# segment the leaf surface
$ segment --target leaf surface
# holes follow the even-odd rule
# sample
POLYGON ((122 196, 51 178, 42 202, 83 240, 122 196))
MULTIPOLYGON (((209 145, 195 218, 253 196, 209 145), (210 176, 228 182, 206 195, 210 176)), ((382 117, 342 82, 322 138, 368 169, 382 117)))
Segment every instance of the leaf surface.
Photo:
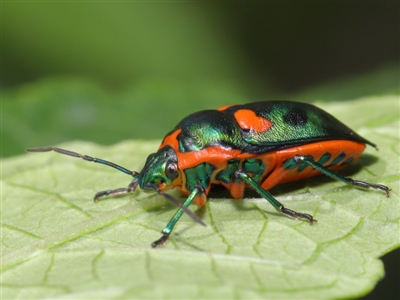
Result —
MULTIPOLYGON (((369 147, 356 165, 349 168, 344 174, 360 180, 388 185, 392 190, 389 198, 379 191, 364 191, 321 177, 279 186, 271 191, 288 208, 312 214, 319 222, 313 226, 301 221, 288 219, 279 214, 263 199, 250 197, 240 201, 232 200, 225 194, 216 193, 198 213, 209 226, 201 227, 184 214, 166 246, 156 249, 150 249, 150 243, 156 239, 176 209, 162 197, 137 191, 133 195, 104 199, 95 205, 92 200, 95 193, 101 190, 128 186, 130 179, 125 175, 107 167, 54 153, 33 153, 2 160, 2 285, 4 298, 50 298, 59 297, 95 299, 100 298, 292 298, 349 298, 368 293, 383 275, 383 267, 379 257, 399 246, 399 178, 399 123, 398 96, 381 96, 339 103, 315 103, 379 146, 379 151, 369 147)), ((83 142, 70 142, 59 146, 64 148, 108 160, 140 172, 147 155, 157 150, 159 142, 135 141, 123 141, 109 148, 83 142)), ((183 199, 177 192, 171 191, 174 196, 183 199)))

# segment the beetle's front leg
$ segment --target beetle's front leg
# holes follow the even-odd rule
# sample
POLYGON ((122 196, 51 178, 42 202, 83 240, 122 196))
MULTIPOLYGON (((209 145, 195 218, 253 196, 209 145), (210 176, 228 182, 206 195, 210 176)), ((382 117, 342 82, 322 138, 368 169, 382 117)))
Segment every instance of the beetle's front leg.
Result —
POLYGON ((136 179, 129 184, 127 188, 120 188, 112 190, 107 190, 98 192, 94 197, 94 202, 96 202, 96 204, 99 200, 99 198, 111 195, 112 196, 122 195, 124 194, 131 193, 135 191, 138 185, 138 181, 136 179))
MULTIPOLYGON (((166 243, 174 227, 184 212, 182 208, 179 208, 171 219, 163 230, 161 231, 162 235, 158 240, 154 241, 151 245, 153 248, 157 247, 166 243)), ((199 185, 194 187, 194 189, 190 194, 186 200, 183 205, 184 207, 188 208, 196 198, 197 197, 205 195, 205 189, 199 185)), ((201 225, 205 225, 204 223, 201 225)))

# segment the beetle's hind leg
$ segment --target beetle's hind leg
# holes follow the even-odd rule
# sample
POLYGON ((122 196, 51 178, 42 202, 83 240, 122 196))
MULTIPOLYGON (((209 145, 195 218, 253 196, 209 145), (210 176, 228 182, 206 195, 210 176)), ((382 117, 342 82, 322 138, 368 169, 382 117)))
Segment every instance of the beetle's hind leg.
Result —
POLYGON ((370 188, 379 189, 385 192, 386 196, 389 198, 390 190, 387 186, 379 184, 374 184, 362 181, 352 179, 352 178, 342 176, 338 173, 327 168, 317 162, 310 156, 296 155, 293 159, 298 163, 305 163, 321 172, 322 173, 332 178, 354 186, 366 189, 370 188))
POLYGON ((308 221, 311 225, 317 221, 312 215, 304 213, 294 211, 290 209, 286 208, 267 191, 262 187, 256 181, 243 171, 237 171, 235 174, 236 177, 243 180, 249 185, 258 193, 263 197, 278 211, 291 218, 296 219, 303 219, 308 221))
POLYGON ((132 181, 127 188, 118 188, 113 190, 109 190, 101 191, 95 194, 94 198, 94 202, 98 202, 99 200, 99 198, 107 196, 115 196, 122 195, 134 192, 137 186, 138 185, 136 181, 132 181))

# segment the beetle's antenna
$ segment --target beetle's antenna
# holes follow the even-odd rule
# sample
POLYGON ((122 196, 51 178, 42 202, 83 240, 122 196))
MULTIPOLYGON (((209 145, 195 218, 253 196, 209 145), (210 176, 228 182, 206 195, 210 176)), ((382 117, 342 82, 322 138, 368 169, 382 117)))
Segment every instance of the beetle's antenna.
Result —
POLYGON ((38 148, 29 148, 25 150, 28 152, 47 152, 54 151, 58 153, 78 158, 81 158, 87 161, 98 163, 109 166, 118 170, 126 174, 130 175, 134 177, 139 174, 138 172, 129 170, 123 167, 111 162, 101 159, 92 157, 87 155, 83 155, 72 151, 59 148, 55 147, 42 147, 38 148))
POLYGON ((193 220, 201 225, 206 226, 206 225, 202 220, 186 207, 181 204, 183 203, 180 202, 172 196, 159 189, 157 185, 153 184, 149 184, 150 187, 154 188, 154 189, 159 195, 163 196, 173 204, 177 206, 182 209, 185 213, 193 219, 193 220))

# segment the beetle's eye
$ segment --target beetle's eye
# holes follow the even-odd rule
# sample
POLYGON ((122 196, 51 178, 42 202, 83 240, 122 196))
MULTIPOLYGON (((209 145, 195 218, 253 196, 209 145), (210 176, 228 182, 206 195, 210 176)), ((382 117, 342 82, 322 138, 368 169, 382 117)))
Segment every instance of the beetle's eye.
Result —
POLYGON ((173 180, 176 178, 177 178, 178 174, 177 169, 177 165, 174 163, 168 163, 166 166, 165 173, 168 179, 173 180))

